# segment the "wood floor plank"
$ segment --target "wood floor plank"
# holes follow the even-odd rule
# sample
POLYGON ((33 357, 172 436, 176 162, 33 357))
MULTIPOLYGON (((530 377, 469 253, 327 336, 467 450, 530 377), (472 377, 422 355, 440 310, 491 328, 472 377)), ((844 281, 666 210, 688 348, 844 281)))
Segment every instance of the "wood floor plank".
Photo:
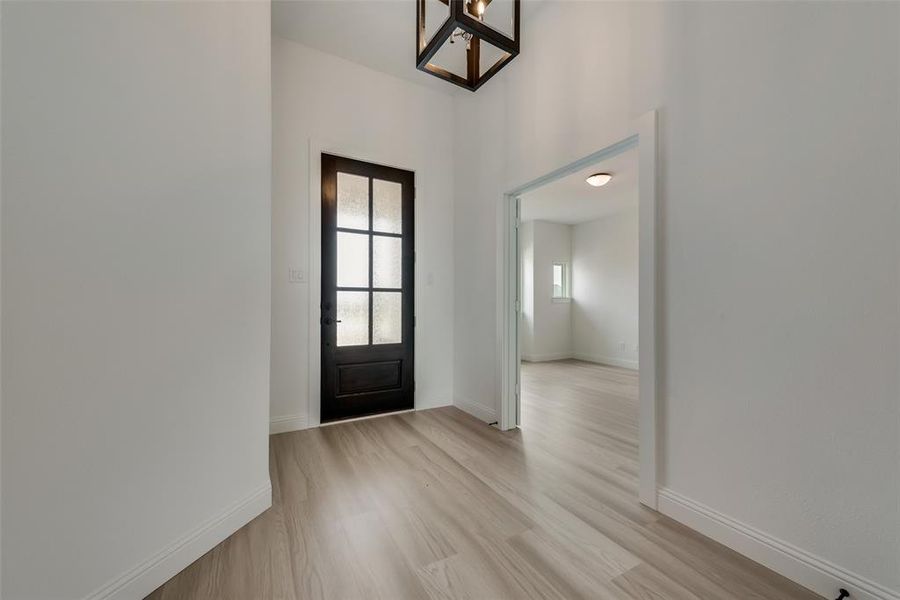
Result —
POLYGON ((366 583, 364 589, 367 598, 389 600, 417 599, 425 597, 426 593, 414 571, 406 561, 391 536, 377 511, 345 518, 343 525, 351 544, 353 555, 350 562, 342 566, 347 569, 353 569, 360 573, 366 583))
POLYGON ((597 568, 597 564, 589 554, 550 533, 538 528, 510 538, 509 543, 517 553, 531 568, 543 574, 565 598, 575 599, 580 598, 588 599, 615 600, 618 596, 609 586, 611 579, 607 571, 597 568))
MULTIPOLYGON (((477 600, 478 597, 471 596, 467 587, 471 586, 472 579, 458 570, 451 557, 447 559, 431 563, 419 569, 417 573, 431 600, 477 600)), ((487 590, 483 589, 478 593, 487 594, 487 590)))
POLYGON ((654 600, 811 600, 819 596, 637 503, 638 456, 637 375, 634 371, 575 361, 523 364, 523 429, 504 433, 451 406, 271 436, 270 470, 273 487, 273 507, 148 596, 153 600, 360 600, 366 599, 500 600, 541 599, 654 600))
POLYGON ((701 597, 682 585, 677 581, 667 576, 650 565, 644 563, 613 580, 613 584, 625 595, 624 597, 635 600, 698 600, 718 598, 722 596, 709 596, 701 597))

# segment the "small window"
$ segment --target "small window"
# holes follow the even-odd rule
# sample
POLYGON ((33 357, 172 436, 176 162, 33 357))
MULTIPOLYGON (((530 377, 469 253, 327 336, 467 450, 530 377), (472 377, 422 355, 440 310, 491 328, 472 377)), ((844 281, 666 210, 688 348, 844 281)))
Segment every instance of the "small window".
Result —
POLYGON ((553 263, 553 277, 552 298, 555 300, 566 300, 570 298, 570 291, 568 265, 565 263, 553 263))

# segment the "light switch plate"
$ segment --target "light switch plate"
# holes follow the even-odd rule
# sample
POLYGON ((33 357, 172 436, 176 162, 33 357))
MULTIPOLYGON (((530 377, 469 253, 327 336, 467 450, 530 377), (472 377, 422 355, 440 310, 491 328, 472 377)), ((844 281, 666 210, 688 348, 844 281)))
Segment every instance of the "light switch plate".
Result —
POLYGON ((289 271, 289 283, 305 283, 305 274, 302 269, 290 268, 289 271))

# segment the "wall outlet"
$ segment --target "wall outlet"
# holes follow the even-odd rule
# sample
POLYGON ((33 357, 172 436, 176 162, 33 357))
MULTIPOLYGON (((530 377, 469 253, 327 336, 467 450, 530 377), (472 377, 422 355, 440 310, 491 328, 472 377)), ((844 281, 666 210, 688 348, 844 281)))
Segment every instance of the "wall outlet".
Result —
POLYGON ((620 352, 624 353, 626 350, 626 343, 623 341, 622 340, 619 344, 619 348, 620 352))
POLYGON ((305 272, 301 269, 289 268, 289 283, 305 283, 305 272))

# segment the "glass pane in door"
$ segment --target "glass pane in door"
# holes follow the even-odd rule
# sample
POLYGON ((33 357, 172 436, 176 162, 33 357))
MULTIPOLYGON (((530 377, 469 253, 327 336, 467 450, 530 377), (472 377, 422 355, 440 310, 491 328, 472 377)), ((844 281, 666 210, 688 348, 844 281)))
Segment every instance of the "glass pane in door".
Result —
POLYGON ((373 240, 373 287, 380 288, 402 288, 402 238, 374 235, 373 240))
POLYGON ((373 231, 402 234, 402 187, 400 183, 373 179, 373 231))
POLYGON ((336 321, 337 346, 369 345, 369 307, 368 292, 357 292, 337 291, 336 321))
POLYGON ((369 179, 365 177, 338 172, 337 177, 337 227, 365 230, 369 230, 369 179))
POLYGON ((368 268, 369 256, 369 235, 344 232, 337 232, 337 287, 369 287, 369 272, 368 268))
POLYGON ((401 342, 402 324, 402 294, 398 292, 375 292, 373 298, 373 344, 389 344, 401 342))

